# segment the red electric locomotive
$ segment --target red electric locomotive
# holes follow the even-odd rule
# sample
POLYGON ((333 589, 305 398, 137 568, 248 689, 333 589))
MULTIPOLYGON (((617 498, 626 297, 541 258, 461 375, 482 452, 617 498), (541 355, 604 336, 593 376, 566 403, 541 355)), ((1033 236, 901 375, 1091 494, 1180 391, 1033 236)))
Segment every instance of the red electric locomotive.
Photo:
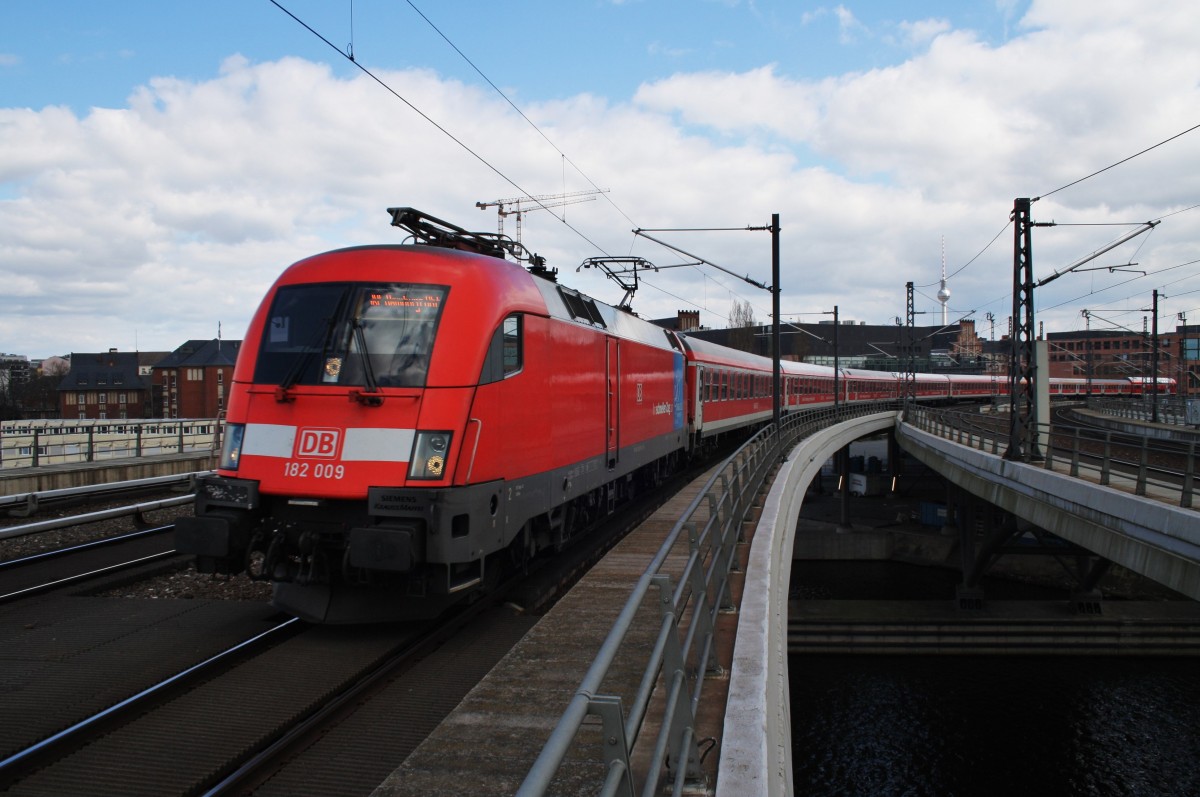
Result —
POLYGON ((176 534, 178 550, 195 553, 202 572, 242 572, 274 582, 274 605, 314 622, 355 622, 428 616, 489 583, 508 563, 518 563, 543 549, 557 547, 641 481, 654 482, 686 447, 683 353, 674 334, 531 273, 488 250, 498 236, 475 235, 406 208, 392 210, 395 221, 441 246, 366 246, 329 252, 294 263, 277 279, 252 320, 232 379, 223 452, 217 473, 199 485, 195 517, 180 519, 176 534))
MULTIPOLYGON (((367 246, 337 250, 298 261, 281 274, 254 315, 235 367, 220 467, 198 486, 194 517, 178 519, 176 549, 194 554, 202 572, 241 573, 274 582, 273 604, 309 621, 339 623, 427 617, 492 584, 506 568, 563 545, 635 490, 652 487, 683 458, 716 437, 770 420, 772 412, 771 360, 679 335, 559 285, 535 256, 529 271, 504 258, 520 245, 495 234, 471 233, 408 208, 393 208, 393 224, 408 229, 425 245, 367 246)), ((827 405, 834 401, 834 369, 784 361, 781 385, 785 411, 827 405)), ((996 377, 915 376, 918 401, 994 396, 1008 387, 996 377)), ((840 402, 888 400, 902 396, 904 375, 842 369, 836 382, 840 402)), ((1104 393, 1128 393, 1140 384, 1103 385, 1104 393)))

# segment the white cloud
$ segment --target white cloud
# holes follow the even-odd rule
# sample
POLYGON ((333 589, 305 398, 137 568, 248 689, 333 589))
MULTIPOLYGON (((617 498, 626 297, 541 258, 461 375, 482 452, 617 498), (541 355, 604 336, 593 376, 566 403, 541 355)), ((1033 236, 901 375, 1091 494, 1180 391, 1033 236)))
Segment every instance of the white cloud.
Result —
POLYGON ((914 22, 902 21, 899 26, 900 30, 904 35, 904 42, 911 47, 923 46, 942 34, 949 32, 951 28, 950 23, 943 19, 926 19, 914 22))
MULTIPOLYGON (((635 253, 666 266, 682 258, 630 233, 631 227, 759 226, 782 214, 785 312, 825 312, 837 304, 843 317, 884 324, 904 310, 904 282, 935 283, 944 234, 950 271, 974 257, 1004 226, 1015 197, 1044 194, 1196 124, 1199 21, 1184 2, 1131 10, 1121 3, 1034 2, 1013 40, 995 47, 931 19, 903 26, 921 53, 896 66, 814 81, 786 74, 770 63, 740 72, 680 73, 642 86, 629 101, 584 94, 522 109, 592 181, 611 192, 598 201, 564 208, 572 230, 543 210, 525 217, 524 241, 562 271, 562 281, 614 303, 622 292, 592 271, 574 272, 587 255, 635 253)), ((41 356, 73 350, 172 349, 188 338, 213 336, 219 320, 227 337, 239 337, 266 288, 283 267, 306 255, 343 245, 400 241, 384 211, 389 205, 412 205, 470 228, 494 230, 497 216, 474 208, 477 201, 593 187, 495 94, 418 69, 379 76, 478 155, 467 152, 367 77, 339 78, 327 66, 296 58, 256 64, 234 56, 208 81, 159 78, 133 91, 125 107, 90 110, 0 108, 0 279, 6 287, 0 349, 41 356)), ((1036 219, 1062 222, 1141 221, 1200 202, 1200 131, 1035 204, 1036 219)), ((700 305, 706 325, 723 325, 731 297, 749 299, 764 320, 769 295, 724 274, 674 268, 649 275, 633 306, 653 318, 700 305)), ((1012 237, 1005 235, 951 283, 954 307, 1007 317, 1011 307, 1012 237)), ((735 272, 769 280, 769 240, 764 232, 662 235, 735 272)), ((1036 272, 1048 273, 1121 233, 1121 228, 1060 227, 1035 231, 1036 272)), ((1195 211, 1168 218, 1137 254, 1150 271, 1200 257, 1195 211)), ((1058 280, 1039 302, 1039 318, 1069 328, 1081 324, 1074 299, 1119 281, 1101 272, 1058 280)), ((1090 305, 1145 293, 1160 284, 1148 279, 1085 299, 1090 305)), ((856 30, 852 14, 842 9, 843 30, 856 30)))
POLYGON ((838 22, 839 30, 839 40, 845 44, 854 42, 862 35, 867 33, 867 29, 855 16, 852 11, 839 4, 832 11, 838 22))

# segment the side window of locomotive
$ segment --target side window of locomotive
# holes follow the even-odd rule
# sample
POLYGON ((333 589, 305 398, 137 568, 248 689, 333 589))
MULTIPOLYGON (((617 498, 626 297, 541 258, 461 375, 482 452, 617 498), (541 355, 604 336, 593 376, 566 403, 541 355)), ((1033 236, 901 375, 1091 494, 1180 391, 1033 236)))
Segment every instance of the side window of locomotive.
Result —
POLYGON ((500 381, 510 375, 519 372, 523 366, 523 328, 521 316, 515 315, 505 318, 495 332, 489 345, 479 380, 480 385, 500 381))

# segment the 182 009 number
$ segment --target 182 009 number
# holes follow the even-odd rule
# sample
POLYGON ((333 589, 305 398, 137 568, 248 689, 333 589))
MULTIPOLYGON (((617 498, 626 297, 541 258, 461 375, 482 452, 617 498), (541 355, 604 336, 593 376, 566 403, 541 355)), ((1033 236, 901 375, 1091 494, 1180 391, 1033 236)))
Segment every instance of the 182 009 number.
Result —
POLYGON ((285 476, 296 478, 306 478, 310 477, 322 479, 343 479, 345 471, 344 466, 340 464, 326 463, 315 463, 288 461, 284 466, 285 476))

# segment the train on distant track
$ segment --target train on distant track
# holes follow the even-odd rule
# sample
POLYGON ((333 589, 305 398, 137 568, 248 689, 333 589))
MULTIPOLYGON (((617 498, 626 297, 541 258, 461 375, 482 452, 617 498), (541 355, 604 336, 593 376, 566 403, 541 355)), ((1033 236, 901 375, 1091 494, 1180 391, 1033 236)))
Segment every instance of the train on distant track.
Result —
MULTIPOLYGON (((409 229, 419 243, 352 247, 315 255, 289 266, 271 287, 253 316, 233 373, 219 467, 198 484, 194 516, 178 519, 176 549, 194 555, 201 572, 242 573, 273 582, 273 604, 310 622, 353 623, 429 617, 494 585, 502 572, 562 547, 633 494, 652 488, 687 461, 724 438, 769 422, 773 415, 771 360, 665 329, 560 284, 537 258, 530 269, 506 259, 512 244, 496 234, 472 233, 409 208, 392 208, 393 224, 409 229)), ((789 361, 782 362, 782 402, 785 413, 834 402, 834 369, 789 361)), ((919 401, 988 399, 1008 391, 1004 377, 918 375, 914 386, 919 401)), ((840 402, 878 402, 903 396, 905 375, 843 368, 836 381, 840 402)), ((1143 385, 1135 380, 1092 380, 1092 393, 1139 395, 1143 385)), ((1052 395, 1085 393, 1085 380, 1053 380, 1052 395)))

